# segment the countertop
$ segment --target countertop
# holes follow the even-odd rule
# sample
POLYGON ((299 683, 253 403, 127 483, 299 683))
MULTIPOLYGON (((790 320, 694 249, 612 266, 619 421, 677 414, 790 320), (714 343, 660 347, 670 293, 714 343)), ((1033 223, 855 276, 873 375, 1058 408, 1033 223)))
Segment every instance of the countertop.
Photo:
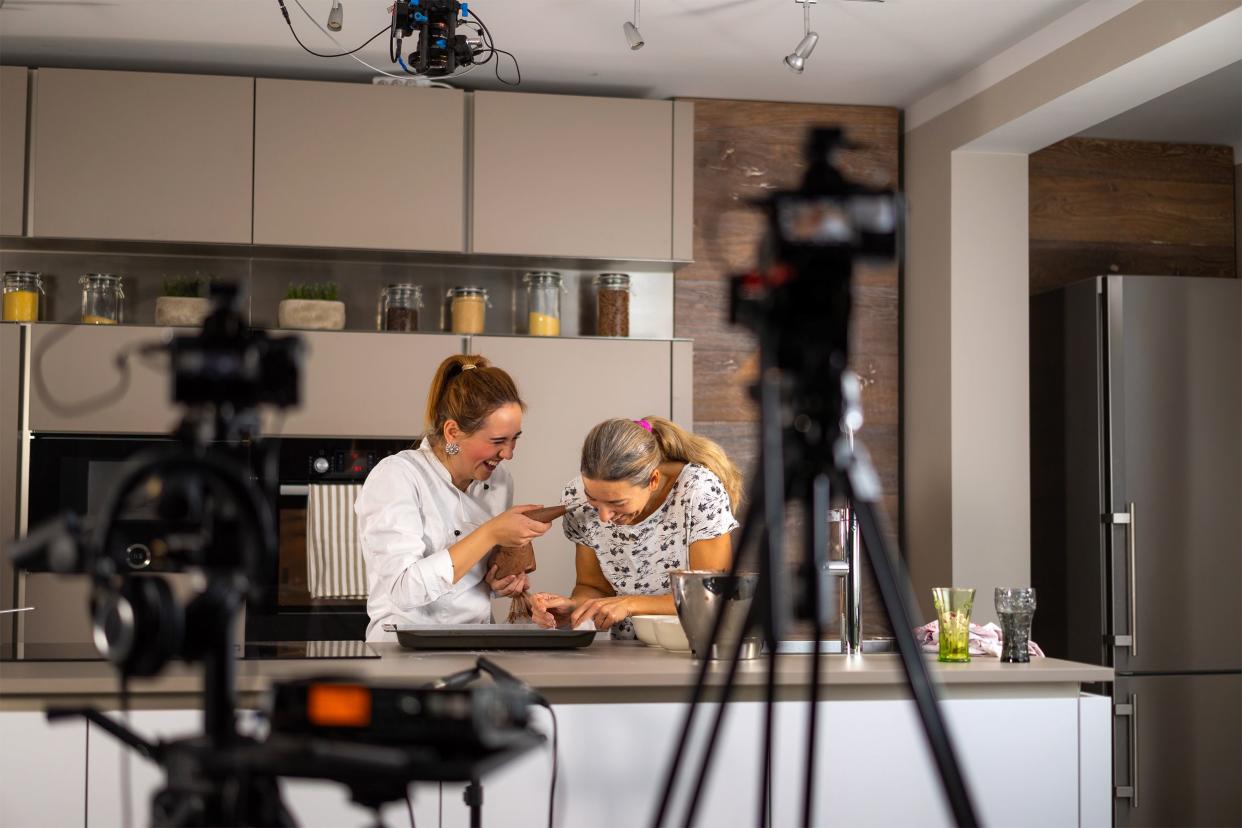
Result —
MULTIPOLYGON (((584 649, 557 651, 487 651, 486 656, 560 703, 599 703, 683 701, 696 680, 699 663, 688 656, 642 645, 601 639, 584 649)), ((253 704, 272 681, 315 676, 345 676, 368 682, 415 685, 471 667, 479 652, 418 652, 381 642, 371 645, 382 657, 376 659, 238 660, 236 685, 240 704, 253 704)), ((1080 685, 1113 681, 1113 669, 1049 658, 1033 658, 1029 664, 1007 664, 991 657, 976 657, 968 664, 941 664, 931 654, 924 658, 946 697, 1078 695, 1080 685)), ((0 662, 0 709, 31 709, 53 704, 90 702, 104 706, 115 705, 119 695, 119 680, 106 662, 0 662)), ((901 664, 896 654, 868 654, 860 656, 821 655, 821 698, 889 698, 907 695, 901 664)), ((201 667, 173 663, 155 678, 131 680, 130 689, 134 707, 196 707, 201 667)), ((776 663, 779 698, 807 698, 810 678, 811 655, 781 655, 776 663)), ((767 658, 741 663, 737 677, 738 699, 760 699, 768 667, 767 658)), ((712 686, 723 683, 726 665, 714 664, 708 675, 712 686)))

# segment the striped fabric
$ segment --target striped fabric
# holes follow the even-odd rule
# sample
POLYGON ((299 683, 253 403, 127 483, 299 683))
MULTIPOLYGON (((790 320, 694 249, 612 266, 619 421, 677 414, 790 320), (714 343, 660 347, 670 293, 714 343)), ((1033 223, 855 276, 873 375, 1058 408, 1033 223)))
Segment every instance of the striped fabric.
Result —
POLYGON ((309 590, 313 598, 366 598, 367 590, 363 557, 358 542, 356 517, 353 508, 354 502, 361 489, 361 484, 311 484, 309 488, 307 515, 307 559, 309 590))

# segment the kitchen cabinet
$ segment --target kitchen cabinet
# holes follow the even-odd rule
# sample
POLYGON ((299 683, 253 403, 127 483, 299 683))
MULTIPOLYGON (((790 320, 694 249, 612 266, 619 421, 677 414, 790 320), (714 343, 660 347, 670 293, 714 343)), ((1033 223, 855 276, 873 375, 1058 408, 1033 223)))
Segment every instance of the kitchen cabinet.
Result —
POLYGON ((265 433, 289 436, 342 436, 376 438, 413 438, 422 433, 427 390, 440 363, 448 356, 463 352, 464 337, 450 334, 387 334, 355 332, 300 332, 308 351, 303 363, 302 406, 290 411, 282 425, 279 414, 267 418, 265 433))
POLYGON ((254 80, 250 78, 41 68, 35 72, 31 132, 31 170, 30 229, 33 236, 248 244, 251 240, 254 80))
POLYGON ((257 79, 255 93, 254 243, 259 244, 463 252, 465 232, 465 95, 462 91, 287 80, 257 79))
POLYGON ((28 70, 23 67, 2 66, 0 70, 0 235, 20 236, 24 231, 25 174, 26 164, 27 88, 28 70))
POLYGON ((87 740, 85 719, 49 722, 42 710, 20 711, 8 710, 0 714, 0 821, 4 826, 66 826, 85 825, 87 740))
MULTIPOLYGON (((479 253, 665 260, 674 258, 674 203, 681 223, 689 220, 685 196, 688 177, 673 170, 691 164, 685 140, 675 142, 683 150, 674 156, 674 102, 516 93, 476 92, 473 99, 471 228, 473 252, 479 253)), ((678 135, 693 126, 685 118, 688 104, 679 105, 678 135)), ((684 233, 678 233, 680 249, 687 247, 684 233)))
MULTIPOLYGON (((515 504, 559 504, 564 486, 579 472, 581 445, 588 431, 599 422, 614 417, 640 418, 646 415, 672 417, 674 388, 689 394, 693 376, 674 372, 673 346, 690 344, 664 341, 475 336, 470 341, 470 353, 482 354, 511 374, 527 407, 523 422, 523 434, 512 461, 507 464, 514 479, 515 504)), ((535 544, 540 566, 532 576, 533 590, 569 594, 575 582, 574 546, 565 539, 559 523, 535 544)))
MULTIPOLYGON (((21 325, 3 323, 0 327, 0 539, 6 542, 18 534, 17 508, 20 467, 19 441, 21 417, 21 325)), ((7 556, 0 556, 0 610, 13 608, 15 604, 14 570, 7 556)), ((17 614, 0 615, 0 644, 15 640, 13 633, 17 614)))

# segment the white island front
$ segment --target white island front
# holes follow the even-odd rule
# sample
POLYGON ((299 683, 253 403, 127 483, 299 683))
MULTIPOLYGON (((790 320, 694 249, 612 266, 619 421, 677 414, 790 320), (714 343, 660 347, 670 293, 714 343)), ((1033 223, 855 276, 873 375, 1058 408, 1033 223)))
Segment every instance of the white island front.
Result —
MULTIPOLYGON (((1106 826, 1111 824, 1110 708, 1108 698, 1083 693, 1082 685, 1112 681, 1110 669, 1050 659, 1012 666, 984 656, 962 665, 939 664, 927 657, 941 688, 946 717, 983 824, 999 826, 1106 826)), ((688 657, 634 643, 599 640, 586 649, 560 652, 488 652, 488 657, 546 694, 554 704, 561 730, 556 825, 624 828, 651 823, 697 665, 688 657)), ((870 653, 860 657, 821 655, 824 683, 819 692, 816 825, 938 826, 952 823, 897 656, 870 653)), ((106 664, 94 662, 11 662, 0 664, 0 806, 12 825, 81 824, 94 828, 121 824, 121 748, 98 729, 79 722, 47 724, 40 711, 45 707, 86 702, 115 712, 117 684, 106 664)), ((766 660, 745 663, 739 673, 739 699, 730 707, 699 812, 699 826, 747 826, 757 824, 766 660)), ((416 653, 381 643, 377 660, 239 661, 237 687, 242 706, 255 706, 271 680, 329 674, 413 685, 471 667, 475 653, 416 653)), ((801 815, 810 655, 788 655, 779 658, 772 825, 798 825, 801 815)), ((483 825, 500 827, 547 825, 551 748, 546 746, 484 776, 483 825)), ((183 735, 199 727, 196 672, 176 666, 157 679, 134 682, 131 725, 151 738, 183 735)), ((300 824, 310 826, 366 825, 372 816, 349 803, 345 790, 324 782, 285 782, 286 798, 300 824)), ((412 791, 417 826, 465 826, 469 820, 460 785, 418 784, 412 791)), ((133 801, 141 823, 160 776, 154 768, 135 756, 132 760, 133 801)), ((401 826, 410 822, 404 801, 384 809, 384 824, 401 826)), ((550 718, 540 709, 535 726, 550 734, 550 718)), ((692 761, 681 775, 688 786, 698 768, 692 761)), ((708 705, 698 717, 704 728, 716 708, 708 705)), ((711 680, 720 681, 724 668, 715 668, 711 680)), ((668 824, 681 824, 680 808, 668 824)))

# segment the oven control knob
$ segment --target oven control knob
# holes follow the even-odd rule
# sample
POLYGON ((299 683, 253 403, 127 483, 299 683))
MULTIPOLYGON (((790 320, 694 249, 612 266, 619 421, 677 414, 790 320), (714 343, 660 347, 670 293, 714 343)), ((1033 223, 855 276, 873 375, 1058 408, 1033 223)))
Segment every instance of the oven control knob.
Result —
POLYGON ((133 569, 143 569, 149 566, 152 561, 152 554, 150 550, 146 545, 140 543, 136 543, 128 546, 125 551, 127 564, 133 569))
POLYGON ((322 456, 314 459, 312 466, 315 473, 320 474, 324 474, 328 472, 330 467, 330 464, 327 458, 322 456))

